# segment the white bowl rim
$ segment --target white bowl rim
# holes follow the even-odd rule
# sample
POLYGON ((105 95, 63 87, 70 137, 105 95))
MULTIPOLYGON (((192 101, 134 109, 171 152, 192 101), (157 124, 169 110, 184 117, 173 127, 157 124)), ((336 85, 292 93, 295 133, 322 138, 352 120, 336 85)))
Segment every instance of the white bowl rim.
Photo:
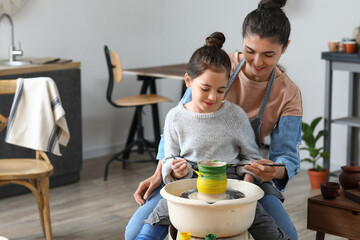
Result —
MULTIPOLYGON (((165 190, 169 184, 176 184, 178 181, 173 182, 166 185, 160 190, 160 195, 161 193, 162 197, 169 201, 182 204, 189 205, 203 206, 210 207, 227 206, 243 204, 254 202, 260 199, 264 196, 264 193, 262 189, 256 185, 252 183, 234 179, 227 179, 228 183, 228 184, 232 182, 243 182, 241 183, 247 185, 250 187, 255 188, 255 192, 251 194, 253 194, 251 198, 245 198, 230 200, 232 201, 226 200, 220 200, 214 203, 210 204, 201 200, 188 199, 173 195, 169 193, 165 190)), ((180 181, 197 181, 196 177, 191 179, 183 179, 180 181)))

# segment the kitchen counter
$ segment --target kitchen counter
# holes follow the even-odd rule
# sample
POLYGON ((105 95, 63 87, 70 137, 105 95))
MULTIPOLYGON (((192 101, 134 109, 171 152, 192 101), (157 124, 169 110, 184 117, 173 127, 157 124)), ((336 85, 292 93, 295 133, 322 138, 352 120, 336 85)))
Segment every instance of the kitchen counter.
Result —
POLYGON ((80 62, 70 62, 68 63, 63 63, 55 64, 57 63, 47 64, 35 64, 19 66, 13 66, 15 67, 9 66, 0 66, 0 76, 4 76, 20 74, 31 73, 35 73, 51 71, 65 70, 68 69, 80 68, 80 62))

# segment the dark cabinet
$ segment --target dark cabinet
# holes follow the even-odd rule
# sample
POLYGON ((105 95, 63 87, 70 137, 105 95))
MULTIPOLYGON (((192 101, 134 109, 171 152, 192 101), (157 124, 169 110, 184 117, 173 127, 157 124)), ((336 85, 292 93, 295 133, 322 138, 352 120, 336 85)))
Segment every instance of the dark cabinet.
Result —
MULTIPOLYGON (((66 147, 60 145, 62 156, 57 156, 50 153, 47 153, 54 168, 54 173, 50 178, 50 187, 53 187, 76 182, 80 180, 80 173, 82 166, 82 146, 81 101, 81 81, 80 68, 57 69, 55 68, 52 70, 48 70, 37 72, 18 73, 10 75, 1 75, 0 79, 9 79, 26 78, 39 77, 43 76, 52 78, 56 82, 63 106, 66 113, 66 118, 70 134, 70 141, 66 147)), ((34 157, 35 151, 33 150, 5 143, 5 130, 0 133, 0 158, 21 157, 34 157)), ((4 185, 0 187, 0 198, 19 194, 27 191, 24 187, 15 185, 4 185)), ((0 98, 0 113, 7 117, 11 107, 13 95, 2 95, 0 98)))

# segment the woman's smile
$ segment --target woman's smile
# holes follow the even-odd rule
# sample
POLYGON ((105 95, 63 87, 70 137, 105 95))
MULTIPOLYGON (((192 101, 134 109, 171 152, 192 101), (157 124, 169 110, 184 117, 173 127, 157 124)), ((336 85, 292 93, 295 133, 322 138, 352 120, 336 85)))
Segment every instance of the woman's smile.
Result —
POLYGON ((248 78, 258 82, 268 81, 270 77, 273 68, 275 67, 284 51, 287 50, 282 45, 274 41, 270 38, 261 38, 257 35, 249 35, 244 38, 244 56, 246 60, 246 64, 243 70, 244 73, 248 78))
POLYGON ((260 67, 254 66, 255 71, 260 71, 264 69, 266 67, 260 67))

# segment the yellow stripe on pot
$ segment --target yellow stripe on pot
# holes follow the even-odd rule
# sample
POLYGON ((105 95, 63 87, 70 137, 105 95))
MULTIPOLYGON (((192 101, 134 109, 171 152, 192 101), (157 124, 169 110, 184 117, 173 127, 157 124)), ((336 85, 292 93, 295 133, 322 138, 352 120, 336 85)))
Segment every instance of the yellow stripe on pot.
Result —
POLYGON ((197 188, 199 192, 206 194, 217 194, 226 192, 227 184, 226 168, 227 164, 224 162, 216 160, 206 160, 208 161, 203 161, 198 164, 199 172, 203 174, 203 176, 198 176, 197 183, 197 188))

